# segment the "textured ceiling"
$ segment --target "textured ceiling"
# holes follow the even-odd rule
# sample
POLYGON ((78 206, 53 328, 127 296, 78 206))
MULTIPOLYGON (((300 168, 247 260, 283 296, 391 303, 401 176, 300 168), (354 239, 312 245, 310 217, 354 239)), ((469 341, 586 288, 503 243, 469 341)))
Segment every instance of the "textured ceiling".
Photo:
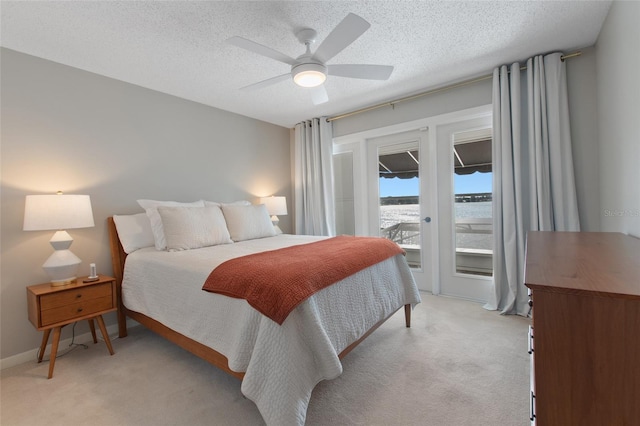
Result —
POLYGON ((610 5, 610 1, 504 1, 500 2, 399 1, 261 1, 257 2, 235 1, 194 2, 182 1, 43 1, 2 1, 0 5, 1 21, 0 44, 8 48, 176 96, 287 127, 308 118, 324 115, 334 115, 490 72, 497 65, 525 59, 535 54, 560 50, 566 52, 594 44, 610 5), (369 81, 330 76, 325 84, 330 101, 314 107, 307 89, 298 87, 290 80, 253 92, 240 92, 239 88, 289 71, 289 66, 223 42, 231 36, 242 36, 296 58, 305 51, 294 35, 295 28, 312 27, 318 32, 318 44, 351 11, 371 23, 371 28, 328 63, 355 63, 395 65, 394 71, 388 81, 369 81))

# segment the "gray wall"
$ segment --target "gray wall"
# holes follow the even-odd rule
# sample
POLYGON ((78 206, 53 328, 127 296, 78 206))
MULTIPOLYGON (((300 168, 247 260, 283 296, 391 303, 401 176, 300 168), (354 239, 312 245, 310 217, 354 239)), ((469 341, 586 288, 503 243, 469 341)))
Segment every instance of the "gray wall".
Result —
POLYGON ((600 195, 601 207, 600 211, 601 227, 603 231, 624 232, 640 237, 640 82, 638 78, 640 67, 640 3, 615 1, 612 6, 596 43, 597 64, 598 128, 599 141, 600 195))
POLYGON ((333 136, 337 137, 372 129, 388 126, 457 111, 478 106, 491 104, 492 88, 491 78, 483 81, 466 86, 440 92, 413 100, 399 103, 392 108, 387 106, 367 112, 333 121, 333 136))
MULTIPOLYGON (((2 48, 1 55, 1 260, 1 359, 39 347, 41 336, 27 320, 25 286, 48 281, 41 266, 52 251, 48 242, 54 231, 26 232, 22 230, 25 195, 64 192, 90 195, 96 224, 94 228, 69 230, 74 242, 71 248, 82 260, 81 272, 88 272, 88 263, 95 262, 101 274, 112 273, 105 219, 110 215, 142 212, 135 201, 140 198, 186 201, 202 199, 225 201, 244 199, 255 201, 256 197, 274 194, 287 196, 291 214, 292 200, 289 129, 273 125, 2 48)), ((291 231, 291 215, 281 217, 280 227, 286 232, 291 231)), ((76 334, 88 331, 85 321, 76 328, 76 334)), ((115 316, 111 313, 106 319, 109 324, 115 323, 115 316)), ((70 327, 63 329, 63 338, 70 336, 70 327)))
POLYGON ((595 49, 591 47, 582 50, 582 56, 567 60, 567 82, 569 99, 570 117, 575 178, 581 229, 585 231, 600 231, 600 217, 599 212, 600 206, 598 152, 597 115, 597 88, 595 64, 596 60, 595 49))

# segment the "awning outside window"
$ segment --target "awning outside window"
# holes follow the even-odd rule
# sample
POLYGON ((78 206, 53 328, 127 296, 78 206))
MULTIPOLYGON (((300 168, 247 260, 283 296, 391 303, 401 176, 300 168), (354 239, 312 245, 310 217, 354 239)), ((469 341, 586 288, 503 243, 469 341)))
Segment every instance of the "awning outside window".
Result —
POLYGON ((379 177, 392 178, 396 177, 402 179, 407 179, 419 176, 418 167, 418 150, 404 152, 380 155, 379 160, 379 177))
MULTIPOLYGON (((476 172, 492 172, 491 153, 491 139, 455 144, 454 149, 454 163, 455 173, 459 175, 470 174, 476 172)), ((408 179, 418 176, 418 150, 413 150, 404 152, 380 155, 379 160, 379 177, 392 178, 408 179)))

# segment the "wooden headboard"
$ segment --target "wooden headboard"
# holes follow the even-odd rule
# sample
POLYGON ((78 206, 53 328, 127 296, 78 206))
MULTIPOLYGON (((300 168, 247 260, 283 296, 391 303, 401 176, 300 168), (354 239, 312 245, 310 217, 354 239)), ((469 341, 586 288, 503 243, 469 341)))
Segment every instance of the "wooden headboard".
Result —
POLYGON ((124 250, 119 238, 113 217, 107 217, 107 225, 109 233, 110 250, 111 254, 113 271, 114 276, 116 279, 116 289, 118 308, 118 315, 119 337, 127 337, 126 318, 126 313, 124 305, 122 303, 122 283, 125 260, 127 255, 124 250))

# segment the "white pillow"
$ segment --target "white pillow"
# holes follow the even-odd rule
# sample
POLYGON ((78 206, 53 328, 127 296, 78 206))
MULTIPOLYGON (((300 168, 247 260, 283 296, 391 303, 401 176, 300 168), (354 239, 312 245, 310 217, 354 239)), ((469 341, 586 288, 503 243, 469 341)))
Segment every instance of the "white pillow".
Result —
POLYGON ((142 248, 154 246, 155 242, 153 233, 151 227, 150 221, 146 213, 140 213, 131 215, 113 215, 113 219, 117 230, 119 239, 123 247, 124 251, 128 254, 142 248))
POLYGON ((265 205, 264 204, 254 205, 222 204, 222 208, 229 232, 232 240, 236 242, 246 240, 273 236, 277 235, 265 205))
POLYGON ((217 206, 219 207, 223 205, 251 205, 251 202, 246 200, 242 200, 229 203, 222 203, 213 201, 201 200, 203 201, 205 206, 217 206))
POLYGON ((149 218, 151 224, 151 228, 154 236, 155 246, 157 250, 166 250, 166 242, 162 226, 162 222, 157 210, 158 206, 181 207, 179 206, 188 207, 203 207, 204 205, 202 200, 190 203, 184 203, 172 201, 159 201, 142 199, 137 201, 142 208, 145 209, 146 213, 149 218))
POLYGON ((219 207, 167 207, 159 206, 157 210, 161 218, 168 251, 175 251, 186 250, 222 244, 232 243, 222 211, 219 207))

